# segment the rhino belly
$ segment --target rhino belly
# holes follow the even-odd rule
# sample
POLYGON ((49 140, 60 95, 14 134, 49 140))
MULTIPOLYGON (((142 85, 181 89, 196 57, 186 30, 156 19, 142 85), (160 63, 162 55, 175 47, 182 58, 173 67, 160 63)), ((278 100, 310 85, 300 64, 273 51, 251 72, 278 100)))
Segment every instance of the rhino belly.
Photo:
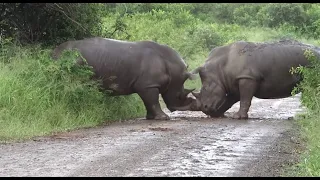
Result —
POLYGON ((107 69, 108 68, 98 67, 93 67, 94 73, 94 79, 102 82, 101 86, 103 90, 107 90, 111 91, 113 95, 128 95, 134 93, 133 89, 132 88, 132 84, 134 77, 135 76, 130 76, 125 73, 118 73, 113 70, 107 69))
POLYGON ((259 84, 258 85, 258 89, 255 95, 255 97, 263 99, 274 99, 290 97, 293 89, 297 84, 300 81, 296 78, 292 77, 285 79, 282 78, 269 80, 265 80, 259 84))

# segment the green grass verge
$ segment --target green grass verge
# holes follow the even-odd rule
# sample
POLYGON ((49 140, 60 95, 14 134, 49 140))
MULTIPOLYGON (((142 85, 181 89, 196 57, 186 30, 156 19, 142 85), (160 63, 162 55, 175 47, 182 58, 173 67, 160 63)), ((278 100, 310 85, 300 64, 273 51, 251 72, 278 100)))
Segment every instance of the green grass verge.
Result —
POLYGON ((299 162, 289 167, 285 167, 285 171, 284 171, 282 176, 287 177, 320 177, 320 139, 319 135, 320 131, 320 121, 319 114, 306 113, 298 116, 295 121, 300 130, 300 141, 302 147, 294 151, 300 152, 299 162))

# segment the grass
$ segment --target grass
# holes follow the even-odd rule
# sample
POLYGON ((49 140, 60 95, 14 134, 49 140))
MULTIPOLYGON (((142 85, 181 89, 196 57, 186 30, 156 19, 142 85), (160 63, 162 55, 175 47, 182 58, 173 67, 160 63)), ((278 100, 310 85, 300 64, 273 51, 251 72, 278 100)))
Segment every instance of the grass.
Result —
POLYGON ((302 154, 301 159, 301 160, 297 165, 293 167, 295 173, 291 174, 294 176, 298 176, 319 177, 320 175, 320 135, 319 137, 320 129, 320 121, 319 114, 320 116, 319 112, 318 114, 314 114, 304 117, 302 117, 297 120, 302 130, 302 136, 306 141, 306 151, 302 154))
POLYGON ((319 177, 320 173, 319 168, 320 170, 320 139, 319 135, 320 131, 320 119, 319 117, 320 113, 315 114, 309 111, 297 115, 295 121, 296 125, 300 128, 300 141, 302 149, 301 148, 294 150, 300 154, 300 159, 298 163, 291 166, 287 166, 281 176, 288 177, 319 177))

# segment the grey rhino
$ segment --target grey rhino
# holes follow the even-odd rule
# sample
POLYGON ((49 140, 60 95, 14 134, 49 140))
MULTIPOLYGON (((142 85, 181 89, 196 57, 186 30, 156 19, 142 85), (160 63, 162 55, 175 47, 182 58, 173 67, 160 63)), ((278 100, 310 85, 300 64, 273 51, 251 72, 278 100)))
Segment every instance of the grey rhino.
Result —
MULTIPOLYGON (((113 90, 112 95, 127 95, 137 93, 143 101, 147 112, 146 119, 164 119, 168 120, 169 116, 162 111, 159 102, 159 94, 161 94, 167 107, 171 111, 175 111, 174 107, 186 106, 196 100, 187 96, 193 90, 184 89, 184 83, 188 78, 193 80, 193 75, 187 71, 187 65, 175 50, 165 45, 162 45, 152 41, 145 41, 131 42, 97 37, 80 40, 64 42, 55 48, 52 55, 55 60, 59 57, 63 50, 70 49, 78 49, 82 56, 91 67, 92 65, 95 74, 93 78, 98 78, 102 80, 102 88, 106 90, 113 90)), ((85 63, 79 57, 77 63, 81 64, 85 63)))
POLYGON ((248 111, 251 105, 252 98, 255 97, 262 99, 273 99, 289 97, 293 89, 302 79, 298 74, 292 74, 288 71, 293 67, 310 65, 304 54, 304 50, 311 49, 318 58, 320 49, 314 46, 301 43, 289 40, 269 43, 257 43, 240 41, 224 46, 216 47, 210 52, 209 56, 204 65, 194 70, 194 73, 199 73, 201 79, 202 85, 200 93, 192 92, 198 101, 190 105, 177 108, 180 110, 199 110, 212 117, 217 117, 224 116, 224 113, 237 102, 240 101, 240 108, 232 117, 236 119, 248 119, 248 111))

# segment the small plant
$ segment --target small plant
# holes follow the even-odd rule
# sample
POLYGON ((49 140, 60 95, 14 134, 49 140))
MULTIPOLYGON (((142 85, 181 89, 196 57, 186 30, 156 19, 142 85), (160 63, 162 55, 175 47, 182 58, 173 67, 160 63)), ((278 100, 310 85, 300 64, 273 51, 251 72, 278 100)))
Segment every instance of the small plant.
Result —
POLYGON ((314 111, 319 111, 320 109, 319 103, 320 99, 319 97, 320 93, 320 79, 318 78, 320 75, 319 71, 320 69, 320 61, 309 48, 305 50, 304 54, 309 61, 310 61, 310 65, 304 67, 300 66, 295 68, 292 68, 290 72, 297 75, 301 76, 303 80, 298 86, 296 86, 292 92, 293 95, 301 91, 302 91, 302 96, 301 100, 302 104, 306 106, 309 110, 314 111))

